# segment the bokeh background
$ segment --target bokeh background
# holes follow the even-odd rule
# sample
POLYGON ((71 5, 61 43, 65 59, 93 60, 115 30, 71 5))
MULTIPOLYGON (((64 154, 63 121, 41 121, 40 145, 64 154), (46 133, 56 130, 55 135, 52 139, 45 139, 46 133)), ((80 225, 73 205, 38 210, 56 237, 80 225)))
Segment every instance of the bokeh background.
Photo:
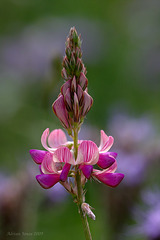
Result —
POLYGON ((64 240, 71 239, 82 240, 84 237, 81 223, 77 208, 72 199, 58 184, 49 190, 42 190, 35 179, 38 169, 32 161, 28 149, 42 149, 40 138, 43 131, 48 127, 52 130, 61 126, 58 120, 52 111, 51 105, 56 98, 63 81, 61 77, 61 63, 64 55, 65 41, 71 26, 75 26, 82 37, 83 60, 87 69, 87 75, 89 82, 89 93, 94 99, 94 104, 85 121, 80 134, 81 139, 92 139, 98 144, 100 139, 99 132, 103 128, 107 134, 114 136, 115 142, 112 150, 118 152, 118 171, 126 174, 122 184, 115 189, 93 182, 87 182, 86 201, 95 209, 96 221, 89 220, 94 240, 117 240, 121 239, 146 240, 160 240, 160 129, 159 125, 160 117, 160 0, 124 0, 120 1, 104 0, 59 1, 41 0, 0 0, 0 131, 1 135, 0 154, 0 240, 13 239, 17 240, 30 239, 64 240))

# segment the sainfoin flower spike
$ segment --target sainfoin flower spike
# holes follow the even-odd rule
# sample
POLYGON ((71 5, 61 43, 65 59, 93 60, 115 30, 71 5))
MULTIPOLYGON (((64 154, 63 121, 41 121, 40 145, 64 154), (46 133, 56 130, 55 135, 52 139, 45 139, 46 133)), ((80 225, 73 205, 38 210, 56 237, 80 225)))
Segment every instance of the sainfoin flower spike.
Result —
POLYGON ((87 216, 95 220, 96 218, 89 204, 85 202, 85 183, 91 179, 101 182, 108 186, 113 187, 118 186, 125 176, 121 173, 116 173, 117 165, 116 156, 117 158, 117 153, 109 151, 112 146, 114 141, 113 136, 107 136, 105 132, 101 129, 100 140, 100 144, 98 147, 93 141, 87 140, 78 140, 78 133, 86 115, 89 111, 93 103, 93 99, 88 92, 88 80, 86 76, 86 68, 85 68, 82 60, 81 43, 80 37, 74 27, 71 29, 68 37, 66 43, 65 55, 63 61, 62 75, 64 82, 60 90, 60 93, 52 105, 53 111, 60 121, 62 125, 66 130, 72 139, 72 141, 68 141, 64 131, 60 129, 56 129, 50 132, 48 128, 42 133, 41 142, 44 149, 40 150, 34 149, 30 150, 30 154, 35 163, 39 165, 40 174, 36 176, 37 181, 43 188, 47 189, 53 187, 56 183, 60 182, 64 187, 73 197, 74 201, 77 205, 80 213, 83 224, 85 236, 86 239, 92 239, 87 218, 87 216))

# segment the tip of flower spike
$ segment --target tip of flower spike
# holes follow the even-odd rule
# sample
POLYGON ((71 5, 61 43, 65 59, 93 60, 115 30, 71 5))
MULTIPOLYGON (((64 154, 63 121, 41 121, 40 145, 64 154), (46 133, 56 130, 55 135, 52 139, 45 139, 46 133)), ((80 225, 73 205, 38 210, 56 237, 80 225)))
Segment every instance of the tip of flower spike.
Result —
POLYGON ((81 47, 80 35, 79 37, 78 34, 75 28, 76 27, 71 27, 68 38, 71 45, 75 47, 81 47))

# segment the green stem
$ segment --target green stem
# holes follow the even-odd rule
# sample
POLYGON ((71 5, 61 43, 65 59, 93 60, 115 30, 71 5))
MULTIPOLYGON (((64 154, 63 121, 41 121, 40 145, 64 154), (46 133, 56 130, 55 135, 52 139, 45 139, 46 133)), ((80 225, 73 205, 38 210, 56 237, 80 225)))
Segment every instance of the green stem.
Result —
MULTIPOLYGON (((77 195, 78 193, 77 199, 77 203, 78 207, 82 222, 84 231, 85 237, 86 240, 92 240, 92 238, 88 222, 86 214, 84 214, 82 209, 81 207, 84 200, 83 190, 81 182, 81 173, 77 166, 76 168, 75 166, 76 173, 75 182, 76 180, 77 190, 77 195)), ((76 127, 74 129, 74 152, 75 160, 76 160, 78 152, 78 131, 76 127)))

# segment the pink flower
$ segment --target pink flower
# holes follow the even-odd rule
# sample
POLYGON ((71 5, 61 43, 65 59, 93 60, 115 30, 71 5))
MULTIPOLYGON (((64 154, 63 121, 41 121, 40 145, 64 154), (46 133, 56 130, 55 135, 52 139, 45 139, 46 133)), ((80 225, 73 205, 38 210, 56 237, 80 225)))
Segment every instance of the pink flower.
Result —
POLYGON ((96 145, 96 144, 90 141, 83 141, 80 145, 78 151, 78 155, 76 163, 80 164, 79 168, 81 169, 85 177, 88 179, 91 177, 95 178, 107 185, 112 187, 116 187, 123 180, 124 176, 123 174, 119 173, 115 173, 115 172, 117 168, 117 164, 115 159, 117 155, 117 153, 112 152, 108 152, 108 151, 111 147, 112 146, 114 141, 113 137, 109 136, 109 137, 103 132, 105 131, 101 131, 101 139, 99 149, 96 145), (97 164, 100 168, 104 169, 103 171, 95 169, 93 169, 93 165, 94 165, 97 164))
POLYGON ((73 142, 68 142, 64 132, 60 129, 56 129, 49 134, 49 129, 46 129, 43 133, 41 138, 42 146, 48 151, 36 150, 30 150, 30 153, 34 161, 38 164, 40 164, 40 168, 41 174, 36 176, 36 178, 40 185, 44 188, 49 188, 56 184, 56 183, 60 181, 68 184, 67 179, 68 175, 72 172, 71 176, 73 176, 74 172, 72 169, 75 165, 78 165, 83 174, 85 178, 89 179, 91 177, 95 178, 109 186, 114 187, 118 185, 123 179, 124 175, 120 173, 113 173, 116 171, 117 165, 115 158, 116 158, 117 154, 113 152, 107 152, 113 144, 113 137, 109 136, 109 137, 101 130, 101 139, 99 149, 94 142, 90 141, 83 140, 79 141, 78 154, 75 162, 73 151, 73 142), (97 165, 104 170, 93 169, 93 165, 97 165))

